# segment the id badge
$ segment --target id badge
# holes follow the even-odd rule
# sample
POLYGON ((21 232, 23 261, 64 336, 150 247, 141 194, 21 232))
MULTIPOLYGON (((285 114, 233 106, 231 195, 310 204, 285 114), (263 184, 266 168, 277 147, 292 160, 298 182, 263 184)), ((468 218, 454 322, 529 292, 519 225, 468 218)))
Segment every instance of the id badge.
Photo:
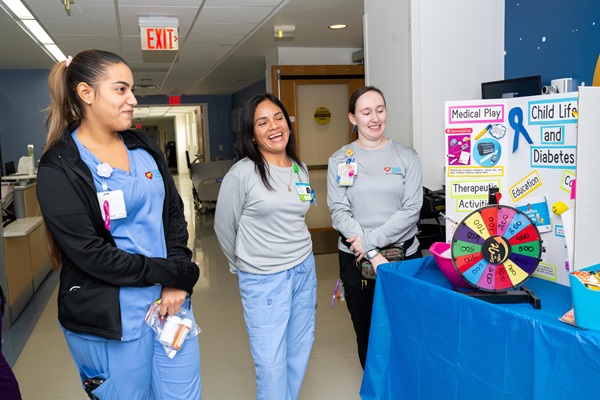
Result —
POLYGON ((349 163, 338 163, 338 170, 339 184, 342 186, 352 186, 355 181, 357 173, 357 162, 351 162, 349 163))
POLYGON ((312 199, 312 191, 310 186, 309 183, 301 182, 297 182, 295 183, 296 189, 302 202, 311 201, 312 199))
POLYGON ((108 210, 110 220, 121 219, 127 217, 126 209, 123 192, 122 190, 115 190, 111 191, 106 191, 98 193, 97 194, 103 220, 106 218, 106 211, 108 210))

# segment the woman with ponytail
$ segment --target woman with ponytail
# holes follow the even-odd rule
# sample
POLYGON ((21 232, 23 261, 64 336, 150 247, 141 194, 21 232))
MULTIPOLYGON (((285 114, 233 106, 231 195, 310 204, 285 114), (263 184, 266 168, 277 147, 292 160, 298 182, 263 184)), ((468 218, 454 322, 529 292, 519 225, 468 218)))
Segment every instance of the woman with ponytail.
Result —
POLYGON ((199 275, 198 265, 191 261, 192 253, 187 246, 188 235, 183 206, 164 158, 157 144, 147 134, 130 130, 136 100, 132 90, 134 80, 128 64, 118 55, 100 50, 87 50, 56 64, 48 78, 51 100, 47 115, 48 135, 38 170, 37 195, 49 235, 49 249, 53 267, 61 272, 58 299, 58 318, 83 385, 90 398, 107 399, 200 399, 200 369, 198 338, 189 339, 173 359, 169 358, 144 319, 148 308, 159 298, 161 315, 175 315, 182 307, 190 308, 190 295, 199 275))

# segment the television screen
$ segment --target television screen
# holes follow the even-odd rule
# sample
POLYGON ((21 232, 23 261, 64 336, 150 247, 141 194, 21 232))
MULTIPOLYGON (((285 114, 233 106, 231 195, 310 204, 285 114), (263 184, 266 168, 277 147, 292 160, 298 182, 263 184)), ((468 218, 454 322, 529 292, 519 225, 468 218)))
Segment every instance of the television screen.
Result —
POLYGON ((541 76, 539 75, 534 76, 496 81, 481 83, 482 99, 511 98, 537 95, 541 95, 541 76))

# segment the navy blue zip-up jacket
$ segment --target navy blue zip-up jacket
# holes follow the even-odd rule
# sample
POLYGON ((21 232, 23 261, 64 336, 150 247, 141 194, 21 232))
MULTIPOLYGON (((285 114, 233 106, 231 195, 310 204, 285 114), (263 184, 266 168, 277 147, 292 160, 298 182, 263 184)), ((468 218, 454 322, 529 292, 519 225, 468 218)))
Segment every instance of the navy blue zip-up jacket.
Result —
POLYGON ((104 225, 91 172, 80 156, 76 145, 69 132, 64 133, 62 139, 45 152, 41 158, 37 178, 37 195, 44 220, 54 240, 64 253, 60 276, 58 300, 58 318, 63 327, 74 332, 96 335, 111 339, 122 340, 122 333, 119 291, 120 286, 141 287, 159 284, 184 290, 190 294, 199 277, 199 267, 191 261, 192 251, 187 247, 188 235, 183 206, 166 162, 156 142, 149 136, 142 132, 128 130, 120 133, 126 146, 130 149, 143 148, 153 157, 163 178, 165 189, 163 219, 168 258, 155 258, 126 252, 117 248, 111 235, 104 225))

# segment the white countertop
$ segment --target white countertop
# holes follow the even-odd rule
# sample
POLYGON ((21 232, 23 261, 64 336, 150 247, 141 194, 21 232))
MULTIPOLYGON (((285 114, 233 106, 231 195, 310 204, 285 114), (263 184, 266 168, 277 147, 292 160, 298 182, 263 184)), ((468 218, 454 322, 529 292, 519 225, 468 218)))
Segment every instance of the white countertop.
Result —
POLYGON ((1 179, 4 182, 19 182, 22 184, 26 184, 24 183, 35 181, 37 178, 37 174, 12 174, 10 175, 2 176, 1 179))
POLYGON ((43 220, 42 216, 38 216, 34 217, 21 218, 17 219, 3 228, 3 235, 5 238, 10 237, 16 237, 25 236, 32 232, 37 227, 42 224, 43 220))

